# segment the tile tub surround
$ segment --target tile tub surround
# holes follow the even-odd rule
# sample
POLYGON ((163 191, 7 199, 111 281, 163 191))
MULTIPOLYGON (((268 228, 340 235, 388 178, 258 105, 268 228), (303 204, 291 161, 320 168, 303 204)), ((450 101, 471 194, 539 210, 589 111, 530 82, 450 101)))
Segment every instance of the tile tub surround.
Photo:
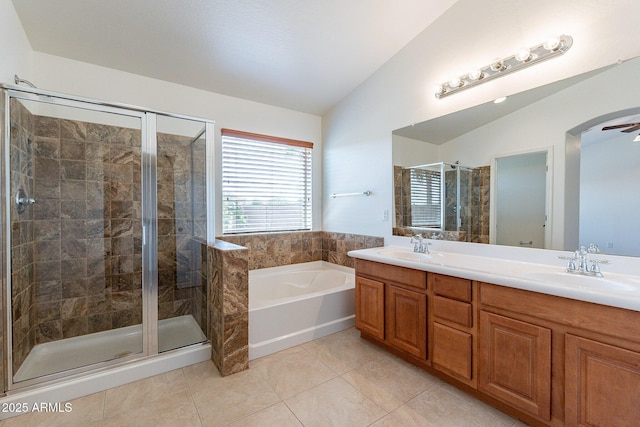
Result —
POLYGON ((210 310, 210 337, 212 344, 212 359, 223 376, 242 371, 248 367, 248 274, 250 270, 322 260, 353 268, 353 260, 346 255, 349 250, 362 249, 384 245, 384 238, 339 233, 321 232, 299 232, 297 233, 274 233, 228 236, 216 241, 214 245, 207 248, 208 268, 208 281, 211 293, 210 310))
POLYGON ((210 326, 209 335, 212 346, 212 353, 211 358, 221 375, 225 376, 248 369, 248 263, 249 253, 248 249, 228 242, 217 240, 214 245, 207 248, 208 283, 210 290, 210 326))
POLYGON ((354 268, 354 261, 347 255, 347 251, 382 246, 385 240, 381 237, 322 231, 309 231, 307 232, 266 233, 239 235, 229 235, 218 237, 218 239, 246 247, 249 251, 249 270, 273 267, 321 260, 344 266, 354 268))

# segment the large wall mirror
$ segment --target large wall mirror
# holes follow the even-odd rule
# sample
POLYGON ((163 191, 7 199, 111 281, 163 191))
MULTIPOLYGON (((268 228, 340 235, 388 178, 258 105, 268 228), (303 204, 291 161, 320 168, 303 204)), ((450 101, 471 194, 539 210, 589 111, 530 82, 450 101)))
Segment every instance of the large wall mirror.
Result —
POLYGON ((640 57, 510 96, 502 103, 489 103, 395 130, 393 135, 394 197, 395 213, 393 234, 404 235, 420 232, 433 238, 567 250, 575 250, 581 245, 596 243, 605 254, 640 256, 640 222, 637 218, 640 207, 640 197, 637 189, 640 177, 640 57), (428 223, 421 223, 424 212, 436 212, 428 223), (441 176, 424 170, 441 170, 441 176), (430 189, 422 188, 429 181, 430 189))

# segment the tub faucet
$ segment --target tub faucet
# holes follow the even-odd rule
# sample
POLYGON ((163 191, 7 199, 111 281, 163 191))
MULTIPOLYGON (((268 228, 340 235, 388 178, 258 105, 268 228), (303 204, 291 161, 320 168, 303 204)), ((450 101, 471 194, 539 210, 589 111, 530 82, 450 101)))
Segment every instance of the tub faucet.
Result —
POLYGON ((428 243, 425 243, 423 238, 421 234, 415 234, 411 239, 410 243, 414 244, 413 252, 420 253, 425 253, 429 254, 428 243))

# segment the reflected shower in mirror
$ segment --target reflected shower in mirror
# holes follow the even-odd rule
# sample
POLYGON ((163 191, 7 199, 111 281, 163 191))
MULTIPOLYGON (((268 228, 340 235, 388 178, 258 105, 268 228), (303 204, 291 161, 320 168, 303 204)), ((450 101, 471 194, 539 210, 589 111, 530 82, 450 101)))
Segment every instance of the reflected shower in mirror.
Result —
POLYGON ((475 242, 487 242, 489 232, 484 232, 479 228, 483 221, 484 212, 488 216, 488 204, 483 204, 482 191, 479 191, 482 181, 483 168, 472 169, 461 165, 442 162, 409 167, 394 166, 395 222, 394 235, 413 235, 420 232, 428 238, 475 242))
MULTIPOLYGON (((596 189, 582 191, 581 187, 587 185, 590 177, 595 179, 598 187, 612 198, 629 205, 633 193, 623 190, 629 183, 637 185, 639 178, 628 171, 637 169, 610 163, 608 159, 636 159, 629 150, 636 147, 634 155, 640 153, 640 143, 623 148, 613 138, 619 135, 627 135, 630 144, 640 131, 619 132, 633 127, 601 131, 602 127, 640 122, 640 118, 631 115, 640 113, 640 59, 636 58, 507 97, 507 101, 499 104, 488 103, 395 130, 393 134, 393 166, 406 167, 421 164, 458 161, 471 169, 483 168, 490 169, 488 198, 494 197, 496 178, 493 168, 495 159, 528 152, 547 151, 552 162, 549 167, 551 194, 548 198, 545 249, 574 250, 579 246, 593 242, 598 244, 603 252, 620 255, 640 256, 640 243, 631 241, 630 237, 639 233, 633 230, 635 221, 628 219, 625 212, 637 212, 636 208, 621 208, 605 211, 603 205, 593 210, 586 194, 595 194, 596 189), (588 155, 589 145, 581 142, 583 132, 605 134, 602 147, 609 155, 600 157, 596 170, 591 170, 593 162, 581 158, 588 155), (604 176, 599 171, 608 171, 604 176)), ((491 230, 496 230, 496 207, 492 205, 488 216, 491 230)), ((405 230, 396 221, 393 234, 404 234, 405 230)), ((494 235, 488 241, 495 241, 494 235)))

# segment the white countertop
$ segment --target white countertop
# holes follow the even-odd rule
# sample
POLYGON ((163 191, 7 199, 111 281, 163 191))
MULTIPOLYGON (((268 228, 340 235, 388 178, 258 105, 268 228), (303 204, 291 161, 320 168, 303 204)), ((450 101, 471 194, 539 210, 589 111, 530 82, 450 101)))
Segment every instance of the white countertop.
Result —
POLYGON ((430 241, 430 255, 413 253, 413 247, 406 238, 406 242, 397 239, 394 245, 382 247, 350 251, 348 255, 355 258, 394 265, 516 288, 611 306, 640 311, 640 260, 636 258, 611 256, 597 254, 592 257, 609 260, 611 264, 602 265, 603 277, 592 277, 566 273, 566 261, 556 258, 560 255, 570 255, 570 252, 522 248, 508 248, 477 244, 462 244, 455 242, 430 241))

